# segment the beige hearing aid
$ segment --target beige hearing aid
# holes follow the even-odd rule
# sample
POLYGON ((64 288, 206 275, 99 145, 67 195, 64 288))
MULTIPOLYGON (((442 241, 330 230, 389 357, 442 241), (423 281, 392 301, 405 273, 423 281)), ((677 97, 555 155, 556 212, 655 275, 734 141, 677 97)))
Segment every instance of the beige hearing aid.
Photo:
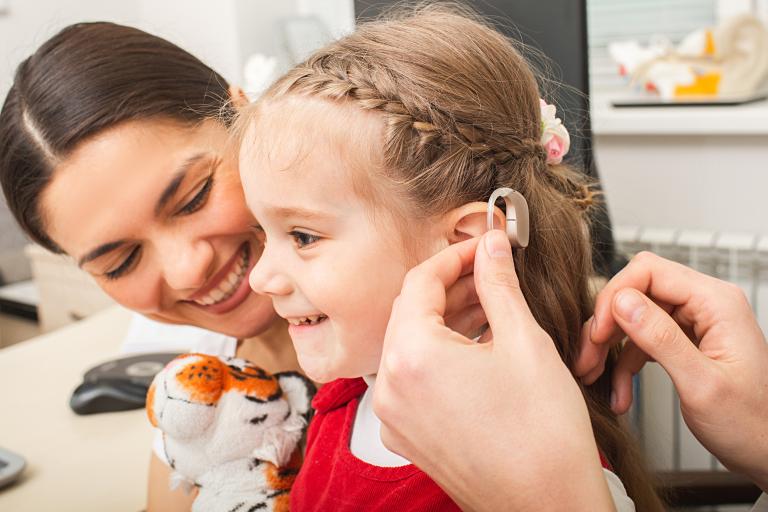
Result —
POLYGON ((527 247, 529 240, 529 212, 527 203, 524 197, 518 192, 510 188, 497 188, 491 195, 488 203, 487 216, 488 230, 494 229, 494 214, 496 202, 499 198, 503 198, 506 204, 506 221, 505 230, 513 248, 523 248, 527 247))

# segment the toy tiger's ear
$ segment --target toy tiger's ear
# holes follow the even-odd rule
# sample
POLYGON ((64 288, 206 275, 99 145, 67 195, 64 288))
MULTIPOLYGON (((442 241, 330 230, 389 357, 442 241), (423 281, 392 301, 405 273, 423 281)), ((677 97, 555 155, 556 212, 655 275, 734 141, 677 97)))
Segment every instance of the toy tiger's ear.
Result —
POLYGON ((307 378, 296 372, 281 372, 274 375, 277 378, 281 388, 292 409, 307 418, 311 410, 311 402, 316 392, 314 384, 307 378))

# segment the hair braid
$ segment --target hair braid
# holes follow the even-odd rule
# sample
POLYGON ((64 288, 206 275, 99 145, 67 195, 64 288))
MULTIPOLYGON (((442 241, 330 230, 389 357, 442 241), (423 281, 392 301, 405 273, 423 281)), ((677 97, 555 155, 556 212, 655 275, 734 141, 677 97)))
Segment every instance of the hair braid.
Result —
MULTIPOLYGON (((485 202, 496 187, 516 188, 528 201, 532 229, 529 247, 515 256, 521 287, 537 322, 551 335, 565 363, 572 368, 577 354, 582 323, 593 313, 589 283, 591 256, 584 211, 594 200, 595 194, 583 176, 565 165, 548 166, 546 152, 541 143, 541 115, 538 85, 531 68, 509 40, 472 15, 432 3, 404 15, 358 26, 354 33, 327 46, 272 85, 252 111, 268 110, 288 95, 325 99, 380 114, 384 141, 373 141, 379 165, 365 167, 372 189, 383 185, 374 205, 384 202, 401 222, 400 231, 407 237, 418 220, 441 215, 470 202, 485 202)), ((650 511, 663 510, 640 463, 635 459, 633 445, 609 407, 610 374, 606 374, 594 385, 584 389, 599 448, 609 458, 639 510, 650 511)), ((240 125, 248 123, 247 114, 240 125)))

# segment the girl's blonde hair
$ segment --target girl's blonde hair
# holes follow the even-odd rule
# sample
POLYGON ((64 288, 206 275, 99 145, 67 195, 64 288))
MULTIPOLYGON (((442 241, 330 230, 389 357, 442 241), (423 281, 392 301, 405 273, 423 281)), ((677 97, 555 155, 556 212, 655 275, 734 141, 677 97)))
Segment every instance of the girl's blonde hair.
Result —
MULTIPOLYGON (((501 186, 514 188, 527 199, 530 210, 531 234, 529 247, 515 255, 521 286, 534 316, 554 341, 565 363, 572 369, 578 352, 581 327, 593 312, 590 289, 591 257, 586 211, 594 196, 585 176, 563 165, 549 165, 540 139, 542 131, 538 85, 531 68, 509 40, 461 6, 432 4, 394 14, 360 25, 355 32, 321 49, 277 81, 260 100, 269 103, 290 96, 304 96, 349 104, 381 116, 385 127, 381 150, 382 164, 371 183, 383 178, 402 200, 410 218, 429 218, 473 201, 487 201, 493 190, 501 186)), ((610 356, 605 373, 595 385, 583 389, 599 448, 624 484, 639 511, 663 510, 634 442, 609 408, 610 370, 616 357, 610 356)), ((261 106, 257 104, 240 116, 238 132, 244 133, 261 106)))

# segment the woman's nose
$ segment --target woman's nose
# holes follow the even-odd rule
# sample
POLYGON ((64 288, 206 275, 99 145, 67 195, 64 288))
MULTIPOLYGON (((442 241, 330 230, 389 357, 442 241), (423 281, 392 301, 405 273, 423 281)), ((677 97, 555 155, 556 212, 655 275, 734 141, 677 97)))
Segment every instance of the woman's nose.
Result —
POLYGON ((274 258, 269 250, 266 247, 259 259, 249 275, 249 283, 253 291, 257 293, 272 296, 279 296, 291 294, 292 289, 292 285, 286 274, 279 267, 275 267, 273 263, 274 258))
POLYGON ((169 287, 175 290, 194 290, 202 287, 215 270, 213 266, 215 261, 215 252, 212 246, 206 241, 201 240, 182 244, 177 243, 166 247, 162 255, 165 279, 169 287))

